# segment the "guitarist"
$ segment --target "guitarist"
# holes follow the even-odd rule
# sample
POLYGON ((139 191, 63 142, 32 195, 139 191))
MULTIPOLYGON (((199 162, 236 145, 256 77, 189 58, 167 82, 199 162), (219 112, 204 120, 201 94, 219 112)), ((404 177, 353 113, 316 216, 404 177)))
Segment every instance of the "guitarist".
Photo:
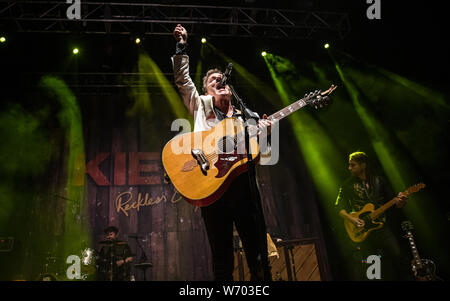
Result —
MULTIPOLYGON (((372 173, 369 167, 369 157, 363 152, 355 152, 349 155, 348 169, 351 173, 351 177, 345 181, 344 185, 340 189, 338 197, 336 202, 339 210, 339 215, 344 219, 348 219, 358 227, 364 227, 364 220, 352 216, 348 213, 360 211, 367 203, 373 203, 376 209, 394 197, 394 193, 384 178, 372 173)), ((404 261, 401 256, 401 251, 396 238, 388 225, 385 224, 382 228, 375 230, 363 241, 356 246, 348 239, 349 245, 353 250, 352 254, 354 259, 355 266, 350 268, 352 277, 361 280, 368 280, 364 271, 358 270, 361 266, 360 261, 366 259, 370 255, 382 255, 381 263, 382 279, 400 280, 402 272, 408 268, 406 261, 404 266, 400 265, 404 261)), ((395 197, 397 208, 401 208, 407 204, 407 197, 401 192, 395 197)), ((377 218, 377 221, 386 222, 386 214, 385 213, 377 218)))
MULTIPOLYGON (((243 244, 247 261, 251 275, 251 280, 271 280, 267 248, 266 228, 262 210, 260 197, 258 192, 256 203, 252 202, 250 190, 250 184, 256 185, 256 183, 251 183, 246 172, 236 178, 221 198, 211 205, 201 208, 202 215, 205 225, 212 253, 213 272, 215 280, 233 281, 232 273, 234 269, 233 240, 233 222, 234 222, 243 244)), ((189 58, 187 54, 187 41, 188 35, 186 29, 178 24, 173 32, 176 42, 176 52, 172 59, 175 82, 185 105, 194 119, 194 131, 203 131, 211 129, 224 118, 236 116, 237 112, 231 102, 232 94, 229 85, 221 86, 220 83, 224 73, 217 69, 209 70, 203 78, 203 95, 199 94, 189 74, 189 58)), ((266 127, 269 134, 271 122, 264 117, 258 121, 258 128, 266 127)))

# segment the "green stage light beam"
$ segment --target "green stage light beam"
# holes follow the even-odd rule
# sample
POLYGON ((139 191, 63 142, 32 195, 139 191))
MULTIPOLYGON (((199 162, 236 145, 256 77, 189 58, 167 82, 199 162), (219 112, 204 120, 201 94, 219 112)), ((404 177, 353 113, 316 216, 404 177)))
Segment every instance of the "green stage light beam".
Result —
POLYGON ((151 72, 151 68, 145 57, 141 57, 141 54, 138 58, 137 69, 137 75, 134 79, 127 83, 131 86, 130 91, 130 98, 134 100, 132 107, 125 113, 129 116, 135 116, 141 114, 151 114, 152 105, 149 92, 147 88, 151 84, 151 80, 149 74, 151 72), (138 83, 137 88, 135 83, 138 83))
POLYGON ((435 105, 449 109, 450 105, 446 102, 444 94, 438 91, 434 90, 412 80, 383 68, 374 65, 360 59, 355 58, 349 54, 339 50, 336 50, 339 54, 351 59, 353 61, 364 65, 376 71, 387 78, 413 91, 424 98, 426 100, 432 99, 432 102, 427 102, 428 105, 435 106, 435 105))
MULTIPOLYGON (((342 159, 337 149, 322 126, 311 116, 305 110, 291 115, 288 119, 291 125, 295 135, 297 146, 301 153, 314 185, 316 188, 318 196, 330 224, 334 229, 335 235, 342 236, 343 221, 336 210, 335 201, 340 187, 338 172, 342 159)), ((283 104, 287 105, 292 102, 288 88, 289 84, 284 81, 277 73, 274 67, 270 61, 271 55, 265 56, 265 61, 274 82, 275 86, 281 97, 283 104)), ((339 237, 339 246, 341 254, 345 254, 345 242, 348 237, 339 237)), ((290 62, 286 59, 279 57, 272 61, 284 62, 282 68, 285 69, 290 62)), ((303 82, 309 82, 305 78, 303 82)), ((345 261, 348 258, 344 257, 345 261)))
POLYGON ((173 113, 177 118, 181 118, 189 120, 192 126, 193 121, 178 93, 173 87, 170 81, 167 79, 158 66, 145 51, 141 51, 139 55, 138 62, 139 77, 142 82, 146 83, 140 91, 134 92, 134 94, 141 93, 143 97, 138 97, 136 100, 135 106, 131 109, 130 114, 137 114, 142 111, 141 108, 149 112, 151 107, 150 97, 147 90, 146 85, 152 83, 160 87, 173 113))
POLYGON ((75 180, 81 176, 85 176, 85 160, 83 130, 81 114, 77 100, 75 96, 63 80, 52 76, 43 76, 40 81, 40 86, 53 93, 60 104, 61 110, 58 115, 59 122, 64 129, 67 142, 66 146, 67 160, 67 178, 65 188, 55 193, 66 199, 67 206, 66 207, 64 237, 64 255, 68 256, 80 251, 80 247, 83 242, 90 246, 91 244, 91 238, 89 228, 89 215, 86 196, 87 184, 82 186, 76 185, 75 180), (73 211, 74 206, 79 209, 79 212, 73 211))
MULTIPOLYGON (((301 111, 294 114, 288 118, 293 128, 298 146, 302 153, 315 185, 318 189, 319 195, 322 200, 329 202, 326 207, 330 216, 335 220, 338 215, 330 210, 336 197, 339 188, 338 177, 336 173, 336 166, 333 166, 333 163, 340 162, 340 157, 333 144, 324 130, 308 113, 301 111)), ((267 55, 265 60, 273 80, 276 88, 280 95, 284 106, 290 105, 293 98, 288 91, 287 86, 278 76, 273 65, 269 61, 271 56, 267 55)))
MULTIPOLYGON (((45 129, 47 125, 44 120, 43 116, 47 114, 48 110, 44 107, 38 113, 34 113, 27 112, 17 101, 10 105, 3 99, 5 105, 0 112, 0 135, 2 139, 0 146, 0 176, 2 180, 0 183, 0 208, 0 232, 7 233, 14 221, 13 215, 20 212, 22 204, 29 206, 31 200, 35 197, 35 193, 32 187, 26 187, 27 179, 37 179, 45 175, 50 161, 53 148, 48 132, 45 129)), ((20 225, 26 224, 28 221, 20 221, 20 225)), ((20 229, 14 229, 15 232, 20 229)))

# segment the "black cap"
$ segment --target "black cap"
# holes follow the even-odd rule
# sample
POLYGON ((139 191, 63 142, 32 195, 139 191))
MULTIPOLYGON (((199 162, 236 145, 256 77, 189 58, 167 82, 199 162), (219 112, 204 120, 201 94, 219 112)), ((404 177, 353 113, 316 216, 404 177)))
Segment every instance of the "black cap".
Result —
POLYGON ((114 226, 108 226, 104 231, 105 234, 107 234, 111 232, 114 232, 116 235, 119 231, 118 228, 114 226))

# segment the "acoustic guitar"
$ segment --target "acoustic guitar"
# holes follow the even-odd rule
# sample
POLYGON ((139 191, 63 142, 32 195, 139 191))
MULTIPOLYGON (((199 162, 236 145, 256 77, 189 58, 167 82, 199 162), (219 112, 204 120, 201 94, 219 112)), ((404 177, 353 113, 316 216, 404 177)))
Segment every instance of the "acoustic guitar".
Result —
MULTIPOLYGON (((388 209, 395 204, 395 198, 394 198, 377 209, 376 210, 374 205, 371 203, 366 204, 360 211, 356 212, 351 212, 350 215, 354 217, 358 218, 364 221, 364 227, 357 227, 354 223, 347 219, 344 220, 344 225, 348 235, 352 241, 357 242, 361 242, 365 240, 371 232, 382 227, 384 223, 380 221, 377 221, 377 218, 388 209)), ((425 184, 420 183, 410 187, 403 192, 406 196, 413 193, 417 192, 422 189, 425 188, 425 184)))
MULTIPOLYGON (((245 131, 244 124, 237 118, 225 118, 214 127, 207 131, 185 133, 177 135, 166 144, 162 153, 162 162, 167 175, 177 191, 191 204, 201 207, 210 205, 220 198, 235 178, 247 170, 247 154, 245 144, 245 131)), ((318 108, 326 106, 330 100, 328 96, 335 90, 336 86, 332 85, 329 89, 323 92, 319 91, 311 92, 301 99, 270 116, 266 119, 275 122, 281 120, 294 112, 308 105, 318 108)), ((253 134, 249 138, 250 151, 252 158, 255 162, 259 162, 259 148, 257 135, 253 134)))

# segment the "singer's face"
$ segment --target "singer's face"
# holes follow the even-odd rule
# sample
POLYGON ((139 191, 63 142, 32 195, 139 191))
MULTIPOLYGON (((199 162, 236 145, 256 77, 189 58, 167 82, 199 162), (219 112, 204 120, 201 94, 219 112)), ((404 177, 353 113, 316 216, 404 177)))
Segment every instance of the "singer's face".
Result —
POLYGON ((220 87, 220 82, 222 78, 223 75, 220 73, 212 73, 209 77, 207 81, 206 90, 206 94, 214 96, 215 99, 219 99, 228 98, 231 100, 231 94, 232 94, 229 86, 227 85, 224 87, 220 87))

